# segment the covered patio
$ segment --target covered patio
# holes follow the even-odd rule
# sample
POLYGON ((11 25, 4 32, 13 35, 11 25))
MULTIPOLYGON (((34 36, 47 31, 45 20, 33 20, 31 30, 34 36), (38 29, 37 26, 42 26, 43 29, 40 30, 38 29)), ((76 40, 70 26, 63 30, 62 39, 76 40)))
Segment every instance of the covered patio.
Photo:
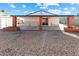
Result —
MULTIPOLYGON (((61 17, 66 16, 67 18, 66 17, 67 22, 66 23, 67 27, 62 28, 65 30, 63 31, 70 32, 79 32, 79 28, 73 28, 73 19, 74 15, 58 15, 51 13, 41 10, 38 11, 36 11, 27 15, 13 15, 7 14, 4 12, 2 12, 2 15, 0 17, 0 29, 3 30, 16 30, 14 31, 19 30, 41 30, 39 31, 44 30, 61 30, 59 25, 60 23, 59 22, 61 17), (18 20, 21 21, 21 25, 20 22, 18 22, 18 20), (2 21, 3 19, 3 23, 2 21)), ((77 16, 78 18, 78 15, 77 16)))

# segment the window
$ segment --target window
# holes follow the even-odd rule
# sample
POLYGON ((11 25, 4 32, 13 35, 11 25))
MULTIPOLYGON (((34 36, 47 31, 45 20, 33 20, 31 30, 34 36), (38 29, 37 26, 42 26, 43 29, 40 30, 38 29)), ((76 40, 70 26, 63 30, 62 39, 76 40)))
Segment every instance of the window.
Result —
POLYGON ((48 25, 48 18, 42 18, 42 25, 48 25))

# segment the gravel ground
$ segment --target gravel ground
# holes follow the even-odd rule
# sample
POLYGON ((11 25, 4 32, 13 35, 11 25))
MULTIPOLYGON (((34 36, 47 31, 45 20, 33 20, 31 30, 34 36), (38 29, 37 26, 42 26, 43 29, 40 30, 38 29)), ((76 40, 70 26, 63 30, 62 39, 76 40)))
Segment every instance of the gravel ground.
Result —
MULTIPOLYGON (((3 56, 79 56, 79 39, 63 34, 61 31, 0 31, 0 55, 3 56)), ((75 35, 79 35, 79 33, 74 33, 75 35)))

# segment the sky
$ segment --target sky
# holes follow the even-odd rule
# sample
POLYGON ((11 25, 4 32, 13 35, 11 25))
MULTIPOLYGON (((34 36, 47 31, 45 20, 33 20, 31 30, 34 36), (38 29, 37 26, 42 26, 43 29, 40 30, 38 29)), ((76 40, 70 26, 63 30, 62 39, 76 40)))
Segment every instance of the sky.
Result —
POLYGON ((79 14, 79 4, 77 3, 0 3, 0 10, 6 10, 4 11, 8 12, 13 15, 26 15, 30 13, 33 13, 34 11, 43 10, 53 13, 57 14, 58 15, 75 15, 79 14))

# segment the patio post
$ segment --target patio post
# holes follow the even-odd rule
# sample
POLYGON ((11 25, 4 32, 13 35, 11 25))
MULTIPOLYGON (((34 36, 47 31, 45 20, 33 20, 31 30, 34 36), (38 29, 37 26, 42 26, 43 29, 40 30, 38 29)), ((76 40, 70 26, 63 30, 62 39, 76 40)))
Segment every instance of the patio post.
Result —
POLYGON ((13 27, 16 27, 17 21, 17 17, 15 16, 13 16, 13 27))
POLYGON ((42 17, 40 15, 39 20, 39 30, 42 30, 42 17))
POLYGON ((67 18, 67 22, 68 28, 72 28, 73 23, 72 20, 72 16, 68 16, 67 18))

